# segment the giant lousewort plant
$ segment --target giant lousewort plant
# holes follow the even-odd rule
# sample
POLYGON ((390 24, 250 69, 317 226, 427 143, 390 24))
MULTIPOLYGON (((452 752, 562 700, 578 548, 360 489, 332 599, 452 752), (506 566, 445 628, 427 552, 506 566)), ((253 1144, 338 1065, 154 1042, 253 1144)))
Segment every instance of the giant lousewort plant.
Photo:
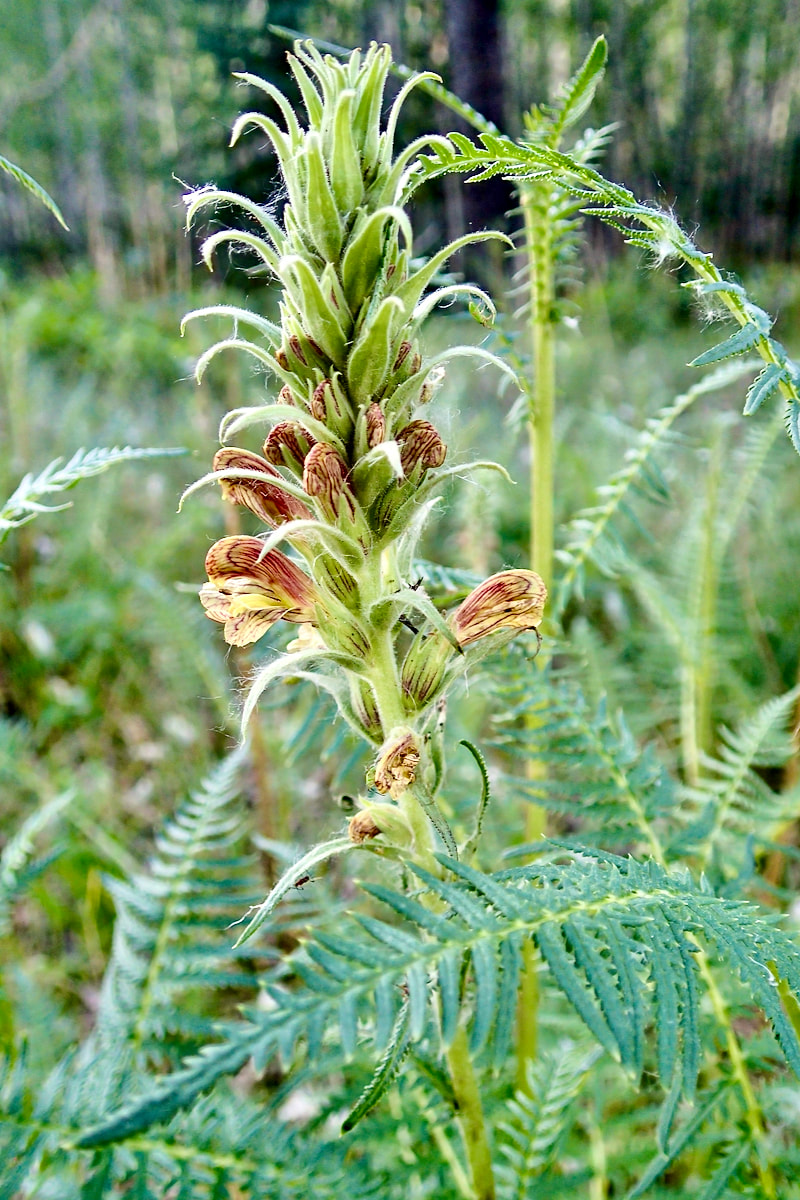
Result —
POLYGON ((245 350, 266 366, 278 394, 274 402, 229 414, 223 424, 224 441, 257 422, 269 427, 262 455, 228 445, 217 452, 209 479, 219 479, 226 501, 249 508, 268 529, 262 537, 228 536, 211 547, 205 560, 209 580, 199 595, 209 617, 224 624, 225 640, 239 647, 255 641, 279 618, 300 624, 300 636, 252 682, 244 712, 245 726, 264 687, 281 675, 312 676, 335 696, 341 714, 376 750, 366 777, 381 801, 362 797, 346 838, 318 848, 294 868, 247 926, 250 934, 307 863, 354 845, 412 860, 436 873, 436 833, 453 856, 459 849, 435 798, 442 784, 441 711, 447 687, 489 649, 541 622, 546 591, 540 577, 529 570, 503 571, 485 581, 450 615, 441 615, 414 577, 415 549, 443 479, 466 466, 445 466, 447 450, 436 427, 422 416, 450 356, 469 353, 492 358, 479 348, 461 347, 426 358, 418 340, 423 321, 443 298, 461 293, 492 315, 492 302, 479 288, 460 283, 427 290, 448 258, 463 244, 502 235, 483 231, 455 240, 422 266, 412 261, 412 231, 404 206, 418 182, 417 154, 441 138, 423 137, 395 157, 394 138, 398 115, 408 92, 427 76, 417 75, 402 88, 381 130, 381 113, 390 59, 389 47, 374 46, 342 63, 303 43, 288 58, 306 107, 308 125, 302 128, 285 97, 273 85, 246 74, 240 78, 266 92, 282 112, 285 128, 258 112, 244 113, 234 125, 232 143, 252 126, 267 133, 277 155, 288 198, 281 225, 261 205, 211 187, 187 196, 189 222, 206 205, 233 204, 250 216, 260 231, 221 230, 204 241, 206 262, 223 242, 245 245, 272 271, 281 284, 280 327, 246 311, 223 305, 188 315, 226 314, 263 337, 258 344, 235 334, 211 347, 197 364, 200 377, 213 356, 226 347, 245 350))

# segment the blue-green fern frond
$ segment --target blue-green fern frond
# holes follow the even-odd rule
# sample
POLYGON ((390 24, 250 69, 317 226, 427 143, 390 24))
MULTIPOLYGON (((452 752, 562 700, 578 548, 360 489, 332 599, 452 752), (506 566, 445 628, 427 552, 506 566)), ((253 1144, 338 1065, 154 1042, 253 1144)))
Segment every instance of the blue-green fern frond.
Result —
POLYGON ((490 876, 442 856, 447 880, 414 870, 442 910, 434 913, 412 896, 373 884, 365 889, 389 908, 401 924, 362 915, 334 935, 319 933, 290 962, 302 988, 268 986, 274 1008, 250 1012, 246 1023, 231 1023, 219 1032, 222 1038, 82 1135, 78 1143, 87 1148, 133 1137, 171 1118, 222 1077, 236 1072, 252 1057, 258 1071, 277 1053, 288 1062, 301 1041, 312 1059, 331 1036, 350 1054, 367 1037, 383 1048, 389 1042, 401 1006, 407 999, 409 1042, 448 1042, 466 1019, 473 1053, 504 1059, 513 1029, 516 982, 523 941, 533 937, 554 981, 598 1042, 637 1078, 642 1072, 649 1029, 656 1029, 656 1064, 661 1079, 691 1096, 699 1069, 700 1043, 697 1028, 702 985, 696 959, 700 939, 739 979, 768 1018, 792 1069, 800 1074, 800 1042, 773 980, 778 977, 792 993, 800 991, 800 946, 751 904, 724 900, 695 885, 687 873, 671 874, 651 861, 642 863, 605 854, 560 850, 557 861, 539 861, 490 876))
POLYGON ((244 752, 238 750, 217 766, 199 790, 182 805, 158 835, 150 872, 128 880, 110 879, 107 884, 118 908, 111 959, 105 976, 95 1037, 101 1045, 129 1040, 134 1054, 163 1050, 165 1034, 195 1040, 208 1036, 211 1026, 207 1018, 183 1008, 177 998, 194 988, 215 989, 252 985, 252 974, 238 965, 242 956, 231 951, 229 927, 257 897, 252 858, 242 850, 247 827, 239 787, 244 752))
POLYGON ((768 840, 797 814, 798 788, 783 793, 775 792, 758 772, 758 768, 782 766, 797 750, 788 728, 800 693, 799 686, 767 702, 732 730, 723 728, 719 732, 719 748, 717 756, 703 756, 703 773, 697 786, 685 788, 679 810, 685 827, 676 849, 697 855, 704 870, 713 862, 724 875, 739 864, 746 839, 768 840))
POLYGON ((0 545, 12 530, 29 522, 42 513, 58 511, 69 506, 69 502, 53 505, 51 497, 75 486, 84 479, 100 474, 117 463, 162 456, 184 454, 184 450, 179 448, 161 449, 128 447, 94 448, 88 451, 79 449, 66 464, 62 458, 55 459, 36 475, 29 473, 22 479, 14 492, 0 508, 0 545))
POLYGON ((507 669, 495 682, 501 714, 495 718, 494 749, 523 764, 532 760, 546 768, 533 779, 522 770, 501 775, 496 785, 504 794, 560 812, 579 822, 581 836, 591 843, 617 849, 635 842, 653 853, 654 824, 670 816, 675 800, 675 787, 666 770, 657 760, 652 747, 641 748, 629 729, 623 712, 609 713, 605 699, 596 707, 590 706, 576 682, 570 677, 562 678, 549 671, 521 674, 514 669, 514 655, 506 657, 507 669))
POLYGON ((501 1139, 497 1174, 502 1200, 525 1200, 536 1192, 559 1150, 561 1142, 574 1114, 575 1101, 585 1083, 589 1072, 601 1053, 598 1049, 567 1044, 540 1055, 534 1065, 529 1065, 526 1092, 517 1092, 507 1108, 508 1117, 500 1123, 498 1129, 501 1139))

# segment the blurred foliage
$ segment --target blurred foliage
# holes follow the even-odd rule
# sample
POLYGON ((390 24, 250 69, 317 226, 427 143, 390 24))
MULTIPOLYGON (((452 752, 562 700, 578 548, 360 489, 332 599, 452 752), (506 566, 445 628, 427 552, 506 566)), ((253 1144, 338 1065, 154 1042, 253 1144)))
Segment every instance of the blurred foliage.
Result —
MULTIPOLYGON (((387 39, 398 61, 439 71, 448 85, 456 72, 449 58, 446 9, 455 23, 467 0, 391 3, 386 0, 208 0, 160 5, 148 0, 30 0, 6 7, 0 19, 0 127, 4 151, 31 173, 62 207, 71 232, 65 234, 9 178, 0 179, 0 250, 16 271, 45 264, 51 271, 88 253, 106 295, 121 294, 126 278, 161 291, 188 286, 193 247, 180 228, 179 180, 195 184, 211 178, 262 198, 275 189, 270 155, 255 142, 224 154, 228 130, 239 104, 231 72, 249 69, 294 91, 284 63, 285 41, 269 33, 269 24, 286 26, 346 46, 387 39)), ((709 0, 610 3, 606 0, 509 0, 500 5, 503 63, 495 65, 509 132, 518 136, 520 116, 535 99, 554 92, 601 32, 609 39, 609 86, 599 94, 592 115, 597 124, 619 123, 608 161, 608 173, 642 196, 676 204, 686 222, 700 221, 707 239, 734 266, 753 258, 790 260, 797 256, 800 231, 800 89, 794 69, 794 48, 800 15, 796 0, 725 3, 709 0)), ((420 240, 435 241, 429 222, 447 223, 450 236, 460 233, 458 193, 432 188, 420 240)), ((449 130, 454 118, 422 96, 415 96, 402 120, 404 141, 432 125, 449 130)))
MULTIPOLYGON (((0 497, 10 496, 24 475, 87 445, 183 446, 187 457, 126 463, 68 493, 73 507, 22 527, 4 544, 0 586, 0 805, 8 905, 1 913, 0 1043, 29 1046, 28 1078, 35 1090, 96 1021, 116 916, 108 878, 139 878, 158 830, 236 742, 238 682, 255 664, 244 653, 229 656, 195 600, 207 546, 236 520, 211 490, 194 496, 177 516, 180 491, 207 469, 223 411, 259 397, 264 382, 235 359, 215 362, 199 389, 190 374, 207 332, 177 333, 183 311, 222 299, 193 280, 195 248, 180 226, 179 182, 212 178, 271 195, 269 161, 238 150, 231 174, 222 153, 238 100, 228 74, 243 67, 277 79, 285 46, 266 32, 267 22, 290 23, 340 43, 389 36, 401 60, 449 72, 442 5, 229 1, 159 5, 149 0, 32 0, 2 11, 0 114, 4 149, 45 185, 66 212, 69 236, 12 187, 0 190, 0 497)), ((685 672, 669 621, 691 625, 704 545, 734 507, 739 516, 716 580, 710 718, 729 727, 798 681, 797 577, 800 488, 795 456, 783 437, 756 446, 768 418, 740 421, 741 387, 698 400, 656 459, 670 503, 647 489, 633 493, 614 533, 626 554, 586 573, 583 593, 566 610, 560 666, 581 665, 581 691, 560 694, 574 717, 589 713, 562 772, 566 795, 555 831, 571 836, 582 822, 570 787, 595 786, 590 748, 606 737, 625 752, 627 736, 654 746, 663 765, 681 776, 681 700, 685 672)), ((611 81, 593 116, 621 122, 607 171, 647 195, 662 190, 726 252, 791 260, 797 253, 800 106, 792 60, 798 14, 794 0, 627 4, 530 0, 505 5, 508 111, 515 114, 556 85, 594 34, 608 32, 611 81)), ((627 258, 607 266, 600 236, 592 241, 580 312, 560 328, 557 527, 563 528, 619 467, 645 422, 695 381, 685 366, 705 345, 686 292, 627 258)), ((225 1156, 263 1153, 263 1105, 271 1105, 276 1162, 319 1194, 342 1194, 338 1171, 358 1195, 451 1196, 441 1164, 444 1108, 433 1066, 420 1057, 369 1127, 368 1146, 331 1140, 325 1119, 353 1106, 371 1071, 361 1050, 348 1064, 328 1045, 317 1063, 303 1066, 292 1108, 277 1065, 208 1102, 210 1139, 198 1196, 225 1156)), ((296 848, 339 829, 355 779, 353 745, 325 702, 303 684, 282 686, 263 708, 249 759, 242 767, 240 825, 261 835, 247 868, 257 894, 296 848)), ((619 1195, 650 1162, 659 1093, 647 1070, 633 1102, 628 1078, 606 1059, 570 1110, 580 1062, 565 1065, 557 1127, 563 1176, 540 1194, 591 1195, 585 1144, 604 1156, 602 1176, 619 1195)), ((486 479, 454 485, 426 556, 480 574, 527 561, 528 519, 524 487, 486 479)), ((455 461, 476 445, 523 481, 529 469, 523 436, 494 374, 451 365, 434 414, 455 461)), ((521 841, 508 731, 491 720, 506 679, 500 670, 497 694, 481 675, 452 707, 452 733, 488 741, 496 796, 487 824, 490 844, 521 841)), ((721 886, 740 873, 751 894, 792 909, 800 881, 796 821, 767 830, 760 844, 735 842, 709 869, 721 886)), ((777 1130, 771 1148, 787 1170, 796 1156, 797 1090, 776 1068, 772 1045, 743 992, 733 1002, 777 1130)), ((277 941, 291 947, 310 923, 335 927, 354 887, 345 867, 298 890, 277 941)), ((800 274, 782 265, 751 265, 744 268, 751 293, 778 314, 790 350, 800 314, 800 274)), ((551 995, 545 1008, 543 1073, 562 1070, 565 1037, 580 1041, 575 1016, 551 995)), ((181 1002, 187 1019, 229 1016, 244 996, 232 975, 210 999, 188 983, 181 1002)), ((706 1162, 702 1143, 647 1195, 686 1195, 706 1162)), ((730 1090, 721 1091, 703 1136, 709 1146, 742 1133, 730 1090)), ((468 815, 478 784, 467 752, 450 762, 453 812, 468 815)), ((756 781, 795 795, 797 754, 755 767, 756 781)), ((486 1103, 512 1125, 509 1144, 535 1119, 498 1084, 486 1103)), ((430 349, 483 334, 453 311, 433 326, 430 349)), ((441 194, 427 198, 421 242, 441 243, 441 194)), ((158 1154, 169 1156, 198 1133, 188 1117, 171 1127, 158 1154)), ((100 1153, 86 1188, 69 1179, 64 1195, 104 1195, 100 1153)), ((249 303, 271 308, 270 291, 251 279, 249 303)), ((417 96, 408 113, 429 127, 430 105, 417 96)), ((531 682, 529 662, 508 663, 509 677, 531 682)), ((734 1195, 758 1187, 740 1171, 734 1195)), ((709 631, 693 624, 695 647, 709 631)))

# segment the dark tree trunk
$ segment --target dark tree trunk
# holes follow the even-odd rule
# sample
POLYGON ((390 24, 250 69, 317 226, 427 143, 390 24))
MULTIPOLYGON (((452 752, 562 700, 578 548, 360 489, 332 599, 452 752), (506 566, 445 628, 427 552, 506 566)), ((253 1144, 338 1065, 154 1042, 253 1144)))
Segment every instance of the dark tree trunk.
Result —
MULTIPOLYGON (((449 50, 449 87, 463 100, 504 130, 503 74, 501 26, 498 0, 446 0, 446 26, 449 50)), ((504 180, 496 178, 479 184, 463 186, 461 193, 461 209, 464 227, 469 231, 506 226, 504 215, 513 203, 511 189, 504 180)), ((475 137, 475 131, 449 115, 448 129, 456 129, 475 137)))

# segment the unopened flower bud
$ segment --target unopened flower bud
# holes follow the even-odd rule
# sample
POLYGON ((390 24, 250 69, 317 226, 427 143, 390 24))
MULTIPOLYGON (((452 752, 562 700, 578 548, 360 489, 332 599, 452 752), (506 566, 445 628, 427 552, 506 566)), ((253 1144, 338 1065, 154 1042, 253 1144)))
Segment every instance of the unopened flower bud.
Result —
POLYGON ((492 575, 471 592, 449 619, 450 628, 462 647, 499 630, 527 630, 537 628, 542 621, 547 592, 542 579, 533 571, 522 569, 512 569, 492 575))
POLYGON ((275 352, 275 359, 281 369, 286 370, 289 368, 289 360, 286 351, 280 346, 275 352))
POLYGON ((246 507, 268 525, 277 526, 291 520, 309 519, 312 515, 308 507, 273 481, 281 478, 269 463, 258 455, 244 449, 233 447, 224 447, 215 454, 213 461, 213 471, 232 470, 258 472, 261 478, 224 478, 220 480, 224 498, 231 503, 246 507))
POLYGON ((346 606, 350 606, 351 602, 358 602, 358 584, 356 579, 342 564, 335 556, 322 552, 315 558, 315 576, 320 582, 325 584, 334 597, 346 606))
POLYGON ((401 466, 406 477, 410 476, 419 465, 424 469, 441 466, 445 460, 446 448, 438 432, 431 423, 423 420, 416 420, 411 422, 397 434, 397 441, 400 446, 401 466))
POLYGON ((405 340, 401 343, 392 369, 393 373, 398 371, 406 360, 411 352, 412 346, 410 341, 405 340))
POLYGON ((420 760, 420 750, 417 735, 409 728, 400 726, 393 730, 382 747, 374 769, 374 787, 381 794, 389 793, 396 800, 414 782, 416 769, 420 760))
POLYGON ((303 476, 303 487, 307 494, 318 500, 329 520, 337 521, 342 505, 348 510, 351 518, 355 516, 355 506, 347 481, 347 465, 335 448, 325 443, 318 443, 312 447, 305 460, 303 476))
POLYGON ((300 340, 297 336, 293 335, 289 337, 289 344, 294 356, 305 366, 309 365, 303 351, 300 340))
MULTIPOLYGON (((289 406, 296 407, 297 403, 291 388, 285 384, 281 389, 278 396, 278 402, 289 406)), ((276 359, 279 353, 283 355, 283 350, 276 352, 276 359)), ((288 366, 288 361, 285 363, 279 363, 283 366, 288 366)))
POLYGON ((384 442, 386 430, 386 418, 378 402, 372 402, 367 409, 365 415, 367 444, 371 449, 384 442))
POLYGON ((276 466, 285 466, 301 475, 307 454, 316 441, 298 422, 280 422, 270 432, 263 446, 265 458, 276 466))
POLYGON ((327 379, 320 382, 314 390, 310 403, 311 414, 318 420, 324 423, 328 420, 329 406, 333 406, 335 402, 331 381, 327 379))
POLYGON ((324 633, 325 642, 330 649, 340 653, 349 655, 359 660, 363 660, 368 655, 370 648, 369 639, 361 624, 352 617, 341 613, 337 613, 329 617, 325 624, 324 633))
POLYGON ((378 742, 382 741, 382 728, 376 702, 371 685, 364 679, 358 676, 352 675, 350 681, 351 698, 354 711, 360 722, 366 735, 372 740, 378 742))
POLYGON ((420 632, 413 640, 402 665, 401 684, 410 712, 425 707, 436 695, 443 680, 446 668, 454 649, 444 637, 437 633, 428 634, 420 632))

